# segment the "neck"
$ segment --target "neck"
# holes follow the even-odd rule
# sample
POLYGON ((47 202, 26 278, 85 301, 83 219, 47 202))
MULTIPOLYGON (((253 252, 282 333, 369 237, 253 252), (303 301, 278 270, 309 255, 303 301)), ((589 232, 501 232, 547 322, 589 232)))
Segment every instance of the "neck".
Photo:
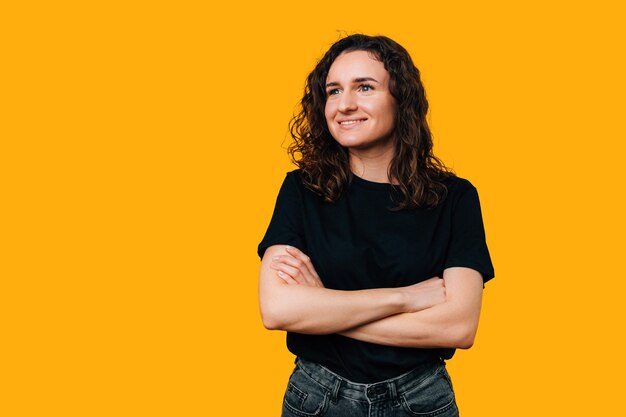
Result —
POLYGON ((361 152, 350 150, 349 158, 351 171, 359 177, 372 182, 387 183, 397 184, 397 181, 389 178, 388 171, 391 161, 394 155, 394 147, 383 150, 376 150, 379 152, 361 152))

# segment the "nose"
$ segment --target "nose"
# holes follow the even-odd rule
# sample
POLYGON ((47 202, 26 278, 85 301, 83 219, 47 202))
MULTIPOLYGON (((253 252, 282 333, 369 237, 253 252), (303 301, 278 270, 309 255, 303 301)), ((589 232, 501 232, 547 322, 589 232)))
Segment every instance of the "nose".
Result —
POLYGON ((353 111, 358 108, 355 96, 349 91, 345 91, 341 96, 338 105, 338 110, 343 113, 353 111))

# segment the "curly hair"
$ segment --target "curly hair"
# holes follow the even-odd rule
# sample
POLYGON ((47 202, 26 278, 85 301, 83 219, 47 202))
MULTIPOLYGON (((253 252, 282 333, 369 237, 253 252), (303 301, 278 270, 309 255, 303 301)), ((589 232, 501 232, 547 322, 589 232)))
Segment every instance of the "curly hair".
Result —
POLYGON ((294 164, 300 168, 303 184, 328 202, 336 202, 354 175, 350 169, 348 151, 337 142, 330 133, 325 116, 326 94, 326 78, 333 62, 342 53, 362 50, 371 53, 373 57, 383 63, 390 76, 389 89, 396 102, 396 124, 394 128, 395 151, 388 170, 389 178, 397 179, 401 196, 400 201, 392 194, 392 199, 397 206, 395 210, 436 206, 445 196, 447 189, 442 180, 455 174, 433 154, 432 136, 426 120, 428 105, 419 72, 405 48, 388 37, 354 34, 343 38, 334 43, 317 64, 307 78, 304 95, 300 103, 300 111, 294 115, 289 124, 289 131, 294 140, 287 149, 294 164))

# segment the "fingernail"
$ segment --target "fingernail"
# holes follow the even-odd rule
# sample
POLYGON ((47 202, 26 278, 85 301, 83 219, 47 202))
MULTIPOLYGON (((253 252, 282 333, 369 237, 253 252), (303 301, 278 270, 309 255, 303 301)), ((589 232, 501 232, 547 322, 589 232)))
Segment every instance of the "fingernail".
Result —
POLYGON ((271 259, 275 261, 276 261, 280 258, 277 256, 276 256, 271 259))
POLYGON ((281 277, 282 276, 285 274, 281 271, 278 271, 278 273, 281 277))
POLYGON ((292 248, 292 247, 287 245, 285 248, 287 250, 293 249, 292 248))

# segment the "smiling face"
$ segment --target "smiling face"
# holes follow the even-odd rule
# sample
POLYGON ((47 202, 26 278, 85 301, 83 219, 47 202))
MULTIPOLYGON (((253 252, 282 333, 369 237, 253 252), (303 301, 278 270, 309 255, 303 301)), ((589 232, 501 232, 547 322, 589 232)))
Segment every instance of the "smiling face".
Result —
POLYGON ((396 103, 389 90, 389 74, 382 63, 372 57, 370 52, 358 50, 344 53, 337 57, 330 67, 326 82, 326 89, 327 99, 325 109, 325 116, 330 133, 339 144, 353 152, 383 153, 392 152, 394 147, 394 140, 393 133, 395 125, 396 103))

